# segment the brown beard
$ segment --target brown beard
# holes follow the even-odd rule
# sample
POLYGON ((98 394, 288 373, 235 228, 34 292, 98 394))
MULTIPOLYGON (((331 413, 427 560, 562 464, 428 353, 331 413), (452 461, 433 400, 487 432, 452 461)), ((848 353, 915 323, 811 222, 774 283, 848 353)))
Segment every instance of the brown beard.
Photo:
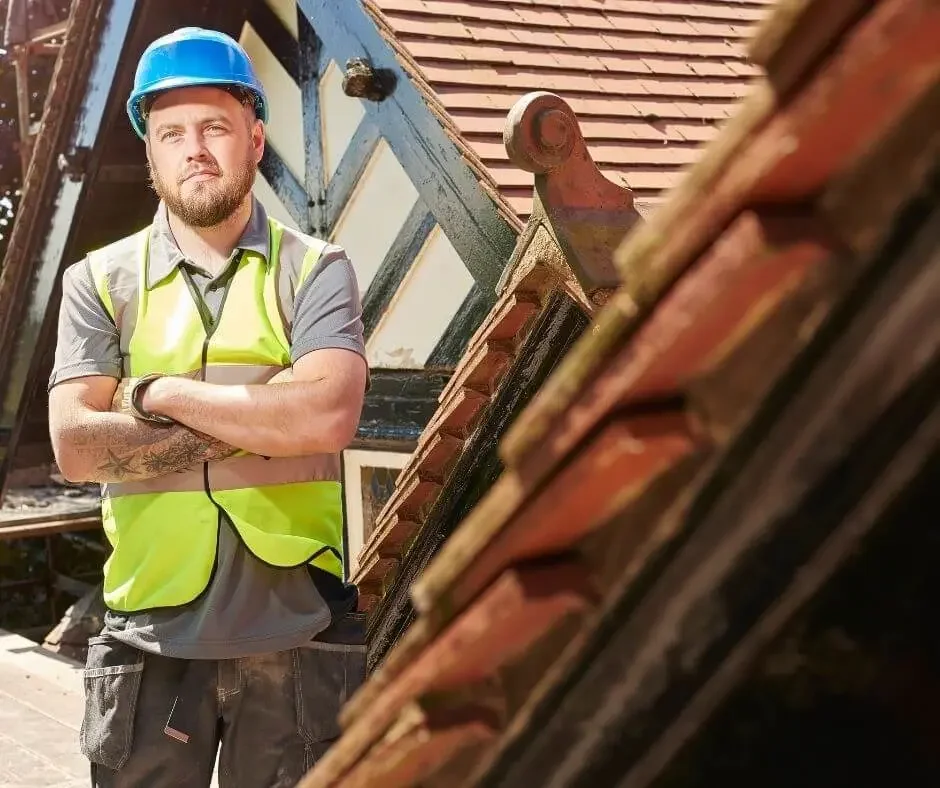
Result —
MULTIPOLYGON (((227 173, 223 173, 217 181, 197 184, 191 195, 184 199, 180 194, 181 183, 177 181, 175 189, 171 189, 155 169, 148 156, 148 166, 152 187, 160 199, 165 202, 168 210, 189 226, 203 228, 213 227, 223 223, 236 211, 253 187, 257 169, 251 150, 242 165, 227 173)), ((217 164, 213 162, 215 171, 221 171, 217 164)))

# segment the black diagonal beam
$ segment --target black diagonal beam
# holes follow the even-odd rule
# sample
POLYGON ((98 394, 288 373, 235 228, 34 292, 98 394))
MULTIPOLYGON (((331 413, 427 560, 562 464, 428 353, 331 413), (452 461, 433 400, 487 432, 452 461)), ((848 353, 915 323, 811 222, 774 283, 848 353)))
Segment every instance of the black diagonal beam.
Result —
POLYGON ((437 368, 450 369, 455 368, 464 354, 475 331, 482 323, 491 308, 491 302, 478 284, 474 285, 425 363, 425 368, 437 368))
POLYGON ((324 67, 324 49, 322 43, 307 18, 297 9, 300 55, 298 84, 301 92, 303 119, 305 174, 304 186, 309 198, 309 224, 312 233, 324 238, 328 237, 329 231, 325 208, 326 202, 323 162, 322 130, 319 84, 324 67))
POLYGON ((514 249, 517 234, 484 191, 455 144, 447 135, 438 119, 428 109, 426 102, 397 59, 395 53, 361 3, 347 0, 299 0, 298 4, 334 58, 341 63, 351 57, 367 57, 386 83, 395 89, 381 102, 364 101, 368 120, 379 129, 483 292, 492 302, 499 278, 514 249))
POLYGON ((332 232, 379 142, 380 136, 376 127, 367 116, 359 124, 327 186, 326 195, 325 217, 328 229, 332 232))
POLYGON ((301 70, 302 59, 299 51, 298 42, 265 0, 254 0, 249 9, 247 21, 251 25, 268 48, 295 82, 299 82, 301 70))
POLYGON ((418 201, 403 224, 371 283, 363 300, 363 320, 365 335, 369 338, 389 306, 404 278, 427 239, 436 223, 433 216, 421 200, 418 201))
POLYGON ((308 211, 310 200, 304 186, 300 183, 274 148, 269 144, 265 146, 265 151, 259 166, 260 171, 288 212, 302 231, 309 232, 310 226, 308 211))

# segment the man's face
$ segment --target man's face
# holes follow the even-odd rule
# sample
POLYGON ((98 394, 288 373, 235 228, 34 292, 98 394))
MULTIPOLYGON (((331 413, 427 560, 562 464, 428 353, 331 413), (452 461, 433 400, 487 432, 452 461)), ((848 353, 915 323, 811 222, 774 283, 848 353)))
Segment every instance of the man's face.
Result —
POLYGON ((173 90, 159 96, 153 105, 147 120, 147 156, 153 188, 172 213, 191 226, 212 227, 227 220, 250 192, 264 147, 264 125, 254 117, 254 113, 226 91, 209 87, 194 87, 173 90))

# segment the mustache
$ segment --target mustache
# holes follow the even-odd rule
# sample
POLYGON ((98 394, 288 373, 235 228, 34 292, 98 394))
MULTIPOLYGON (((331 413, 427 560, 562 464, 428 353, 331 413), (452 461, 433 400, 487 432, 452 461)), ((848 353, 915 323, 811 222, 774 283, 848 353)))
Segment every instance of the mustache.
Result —
POLYGON ((178 184, 182 184, 186 180, 194 175, 203 174, 211 174, 217 176, 221 176, 221 169, 216 165, 207 166, 203 165, 204 166, 194 166, 185 171, 178 179, 178 184))

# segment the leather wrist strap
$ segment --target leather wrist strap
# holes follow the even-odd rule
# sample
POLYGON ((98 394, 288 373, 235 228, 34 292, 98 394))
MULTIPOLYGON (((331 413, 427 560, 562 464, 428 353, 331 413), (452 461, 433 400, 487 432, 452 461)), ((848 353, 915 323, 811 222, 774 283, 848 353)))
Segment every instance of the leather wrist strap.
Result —
POLYGON ((143 394, 147 386, 163 375, 157 374, 148 374, 137 379, 129 389, 127 399, 127 410, 135 417, 144 421, 165 426, 175 424, 175 420, 167 416, 146 411, 141 404, 143 394))

